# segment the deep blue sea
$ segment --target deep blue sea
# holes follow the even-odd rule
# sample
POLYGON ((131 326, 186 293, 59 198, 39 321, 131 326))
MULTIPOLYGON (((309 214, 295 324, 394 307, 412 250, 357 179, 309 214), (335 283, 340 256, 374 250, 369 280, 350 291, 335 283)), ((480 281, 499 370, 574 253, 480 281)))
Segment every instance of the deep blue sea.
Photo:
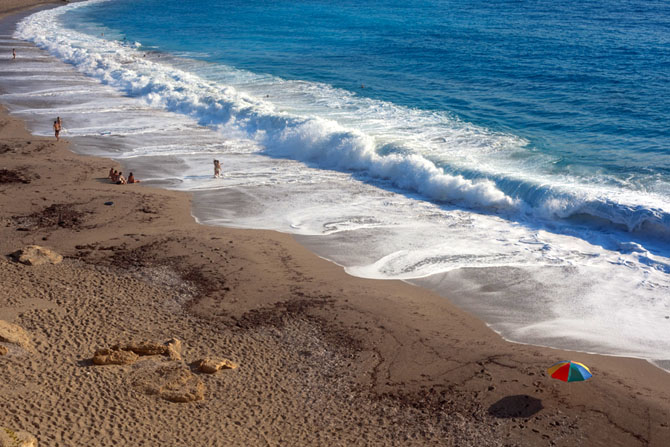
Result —
MULTIPOLYGON (((81 151, 120 159, 148 183, 194 192, 194 217, 208 224, 271 229, 295 234, 308 247, 358 276, 407 280, 435 290, 479 316, 510 340, 653 359, 670 367, 670 29, 670 1, 471 1, 433 0, 375 1, 94 0, 36 14, 20 24, 16 35, 49 52, 57 77, 44 76, 52 113, 65 117, 66 137, 77 140, 81 151), (211 179, 211 158, 223 160, 224 179, 211 179), (63 62, 77 72, 65 85, 49 90, 66 73, 63 62)), ((15 94, 15 108, 29 110, 33 86, 15 94)), ((23 65, 34 79, 45 67, 23 65)))

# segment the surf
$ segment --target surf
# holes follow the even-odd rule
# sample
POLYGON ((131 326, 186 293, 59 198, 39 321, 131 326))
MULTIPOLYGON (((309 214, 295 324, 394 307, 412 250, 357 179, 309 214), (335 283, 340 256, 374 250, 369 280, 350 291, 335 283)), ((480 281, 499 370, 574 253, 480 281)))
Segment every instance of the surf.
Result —
MULTIPOLYGON (((273 92, 280 87, 290 91, 290 104, 274 97, 270 100, 242 92, 232 86, 208 80, 194 73, 146 59, 139 42, 105 40, 64 28, 58 22, 58 16, 89 4, 76 4, 35 14, 19 24, 16 35, 49 50, 51 54, 75 66, 80 71, 130 96, 143 99, 147 105, 187 115, 202 125, 215 128, 225 135, 241 135, 258 143, 264 153, 273 157, 284 157, 308 163, 316 167, 358 173, 370 179, 388 181, 394 187, 439 203, 456 204, 470 209, 501 213, 514 219, 558 220, 588 222, 587 215, 595 223, 630 232, 640 232, 665 241, 670 236, 670 215, 666 201, 651 194, 633 194, 571 182, 563 186, 547 175, 517 177, 529 166, 509 164, 509 157, 500 158, 499 153, 528 153, 527 141, 514 136, 489 131, 463 122, 447 113, 409 109, 381 101, 357 97, 349 92, 322 84, 285 80, 266 76, 265 81, 273 92), (405 123, 401 132, 396 131, 391 123, 405 123), (485 161, 488 154, 492 155, 493 163, 485 161)), ((259 76, 253 74, 235 73, 239 77, 259 76)))

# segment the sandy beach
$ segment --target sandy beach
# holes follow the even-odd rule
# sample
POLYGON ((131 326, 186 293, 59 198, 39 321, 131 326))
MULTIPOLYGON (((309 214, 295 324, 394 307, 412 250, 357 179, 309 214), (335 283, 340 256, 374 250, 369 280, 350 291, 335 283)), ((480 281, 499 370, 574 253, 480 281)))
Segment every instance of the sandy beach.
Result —
MULTIPOLYGON (((114 185, 107 179, 108 169, 122 167, 112 160, 77 155, 70 151, 67 140, 34 136, 3 107, 0 113, 0 352, 0 393, 0 427, 31 433, 40 446, 350 446, 354 445, 405 446, 670 446, 670 374, 642 360, 578 353, 506 342, 480 321, 434 293, 397 281, 376 281, 350 277, 340 267, 314 255, 284 233, 203 226, 193 220, 189 194, 136 185, 114 185), (587 382, 565 383, 547 377, 546 368, 566 358, 585 363, 595 376, 587 382), (17 261, 13 253, 30 245, 45 247, 63 256, 62 262, 30 266, 17 261), (232 361, 238 367, 209 374, 200 369, 200 359, 232 361), (121 364, 95 364, 96 351, 106 348, 122 359, 121 364)), ((5 0, 0 7, 0 16, 10 20, 13 13, 47 1, 5 0)), ((11 46, 29 45, 2 35, 0 66, 20 62, 11 60, 11 46)))

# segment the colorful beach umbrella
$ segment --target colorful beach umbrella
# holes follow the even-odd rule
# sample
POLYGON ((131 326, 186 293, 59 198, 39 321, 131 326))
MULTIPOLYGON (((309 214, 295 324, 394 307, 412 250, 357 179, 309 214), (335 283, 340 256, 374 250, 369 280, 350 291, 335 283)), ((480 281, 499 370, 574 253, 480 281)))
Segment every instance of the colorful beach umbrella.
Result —
POLYGON ((592 375, 588 367, 581 363, 573 361, 561 361, 551 366, 547 371, 550 377, 567 382, 582 381, 589 379, 592 375))

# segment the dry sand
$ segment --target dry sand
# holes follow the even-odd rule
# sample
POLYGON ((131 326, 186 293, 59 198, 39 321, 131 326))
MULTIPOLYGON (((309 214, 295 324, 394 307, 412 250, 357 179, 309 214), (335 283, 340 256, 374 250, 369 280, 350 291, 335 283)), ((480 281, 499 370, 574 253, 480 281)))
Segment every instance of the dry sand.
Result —
POLYGON ((3 17, 7 15, 26 10, 42 5, 49 4, 54 4, 56 5, 68 2, 65 0, 58 1, 50 0, 2 0, 0 7, 0 17, 3 17))
MULTIPOLYGON (((315 256, 284 234, 200 226, 192 220, 189 195, 136 185, 113 185, 105 178, 114 161, 72 154, 66 143, 29 135, 21 122, 0 111, 0 320, 22 327, 31 339, 31 346, 0 341, 8 352, 0 357, 0 425, 33 433, 41 446, 313 446, 391 445, 526 446, 670 446, 670 375, 641 360, 599 356, 507 343, 478 320, 436 295, 401 282, 364 280, 347 276, 341 268, 315 256), (160 356, 142 356, 131 365, 94 365, 91 360, 96 349, 134 340, 163 343, 175 337, 183 342, 182 361, 160 356), (589 382, 565 384, 546 377, 545 368, 567 358, 587 363, 595 375, 589 382), (61 263, 27 267, 4 256, 32 243, 47 247, 65 256, 61 263), (207 356, 229 358, 241 366, 210 375, 198 373, 194 361, 207 356), (204 399, 187 403, 169 402, 156 393, 170 387, 196 395, 204 390, 204 399)), ((3 0, 0 13, 41 1, 3 0)))

